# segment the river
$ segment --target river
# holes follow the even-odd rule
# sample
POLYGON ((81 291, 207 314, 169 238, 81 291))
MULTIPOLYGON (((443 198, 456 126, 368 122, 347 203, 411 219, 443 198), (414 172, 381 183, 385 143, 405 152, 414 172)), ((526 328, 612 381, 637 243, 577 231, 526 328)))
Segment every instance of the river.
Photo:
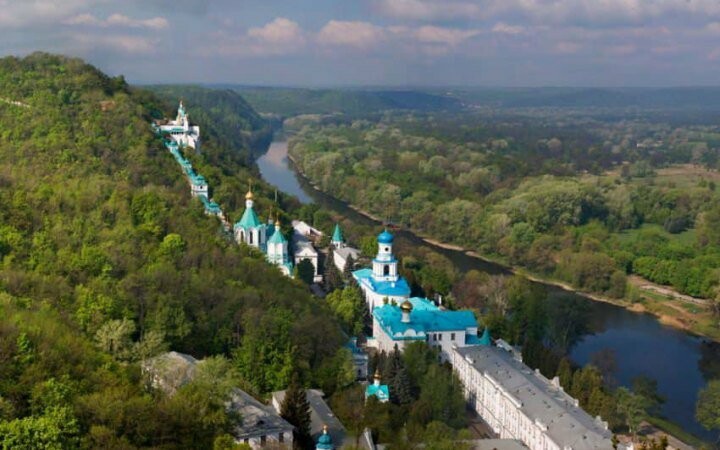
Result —
MULTIPOLYGON (((592 300, 579 294, 570 294, 587 302, 590 313, 589 333, 571 348, 570 356, 578 364, 587 364, 594 354, 602 350, 609 350, 614 354, 617 364, 616 379, 620 385, 630 386, 633 378, 640 375, 646 375, 657 380, 659 393, 666 398, 661 414, 686 430, 706 440, 714 440, 716 436, 701 427, 694 417, 694 407, 698 392, 706 383, 706 377, 710 377, 708 367, 720 368, 720 351, 711 351, 711 347, 701 339, 684 332, 661 324, 651 315, 632 312, 617 306, 592 300)), ((257 164, 264 179, 284 192, 295 196, 303 203, 313 202, 359 223, 377 224, 373 221, 350 208, 345 203, 317 191, 296 173, 287 157, 287 141, 274 141, 266 153, 257 158, 257 164)), ((400 245, 407 244, 429 247, 449 258, 460 272, 473 269, 493 274, 509 274, 508 270, 498 265, 468 256, 463 252, 437 247, 406 231, 399 231, 394 233, 400 245)), ((561 288, 544 284, 549 293, 557 293, 561 288)))

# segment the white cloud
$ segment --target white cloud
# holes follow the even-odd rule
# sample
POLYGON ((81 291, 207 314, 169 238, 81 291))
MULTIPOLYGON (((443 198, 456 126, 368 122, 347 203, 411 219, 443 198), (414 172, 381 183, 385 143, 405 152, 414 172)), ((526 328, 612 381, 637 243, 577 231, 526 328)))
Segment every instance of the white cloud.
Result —
POLYGON ((419 20, 429 20, 448 19, 460 17, 478 17, 482 12, 481 5, 466 1, 442 0, 438 1, 430 0, 374 0, 375 9, 384 15, 397 18, 419 20))
POLYGON ((168 20, 162 17, 156 17, 148 19, 133 19, 127 16, 120 14, 112 14, 106 19, 101 19, 91 14, 83 13, 66 19, 62 22, 67 25, 76 25, 100 27, 123 27, 138 28, 163 29, 168 27, 168 20))
POLYGON ((297 23, 286 18, 278 17, 271 22, 263 26, 249 29, 247 35, 251 38, 258 42, 281 46, 296 46, 304 41, 303 31, 297 23))
POLYGON ((362 49, 368 49, 380 43, 385 37, 385 30, 381 27, 372 24, 367 22, 353 21, 345 21, 331 20, 319 31, 316 38, 318 43, 329 46, 347 46, 362 49))
POLYGON ((480 30, 467 30, 434 26, 423 26, 416 30, 414 33, 415 38, 422 43, 437 44, 444 44, 450 46, 455 46, 479 34, 480 30))
POLYGON ((254 56, 259 57, 284 55, 299 51, 304 48, 307 40, 305 31, 295 22, 286 18, 279 17, 262 26, 250 28, 247 32, 239 34, 225 30, 220 30, 212 34, 212 41, 219 43, 212 48, 219 54, 238 56, 254 56))
POLYGON ((65 0, 61 1, 53 0, 0 0, 0 25, 9 28, 19 28, 34 25, 45 24, 57 22, 78 11, 86 8, 97 2, 94 0, 65 0))
POLYGON ((102 49, 115 51, 127 54, 147 54, 151 53, 158 48, 159 43, 157 40, 131 35, 97 35, 81 34, 79 33, 72 36, 73 46, 85 52, 93 50, 102 49))
POLYGON ((521 17, 536 23, 556 23, 613 26, 630 23, 636 23, 655 18, 663 17, 671 19, 683 16, 689 16, 702 19, 708 17, 720 17, 720 2, 715 0, 486 0, 373 0, 374 10, 385 16, 402 19, 433 21, 442 20, 482 20, 507 17, 521 17))
POLYGON ((516 35, 525 33, 526 29, 524 26, 514 25, 510 25, 503 22, 499 22, 492 28, 492 32, 500 34, 516 35))

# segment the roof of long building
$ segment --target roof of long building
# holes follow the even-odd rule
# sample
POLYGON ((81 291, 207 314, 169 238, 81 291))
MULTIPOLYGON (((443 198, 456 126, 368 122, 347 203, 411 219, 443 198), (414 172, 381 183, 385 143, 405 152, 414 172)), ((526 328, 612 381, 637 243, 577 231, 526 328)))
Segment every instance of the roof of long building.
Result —
POLYGON ((534 421, 538 421, 547 427, 547 435, 562 448, 571 448, 575 450, 612 449, 611 438, 612 434, 606 427, 575 404, 575 400, 551 382, 528 367, 505 350, 492 346, 476 346, 472 347, 455 348, 455 351, 466 359, 475 369, 489 377, 519 403, 521 412, 534 421))

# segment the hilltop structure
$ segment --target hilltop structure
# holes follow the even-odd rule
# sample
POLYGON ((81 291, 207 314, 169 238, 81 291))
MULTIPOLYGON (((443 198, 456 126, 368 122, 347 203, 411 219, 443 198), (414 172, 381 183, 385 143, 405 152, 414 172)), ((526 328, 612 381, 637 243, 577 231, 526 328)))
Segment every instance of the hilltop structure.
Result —
POLYGON ((455 372, 462 382, 469 406, 475 410, 500 438, 521 440, 530 450, 609 450, 613 448, 611 440, 612 434, 600 417, 593 418, 579 407, 579 402, 563 391, 557 376, 551 381, 522 363, 520 356, 507 350, 508 345, 484 345, 453 349, 451 362, 455 372))
POLYGON ((180 103, 176 120, 166 123, 156 122, 151 125, 154 132, 163 138, 164 145, 173 156, 188 180, 192 196, 201 199, 206 214, 218 217, 227 230, 229 224, 220 206, 209 197, 209 185, 205 178, 194 170, 193 165, 183 156, 182 149, 186 147, 199 149, 199 126, 189 126, 188 116, 181 101, 180 103))
POLYGON ((180 101, 176 118, 158 126, 161 133, 166 134, 174 141, 182 147, 188 147, 199 150, 200 146, 200 130, 199 126, 191 126, 189 120, 189 116, 184 107, 182 101, 180 101))

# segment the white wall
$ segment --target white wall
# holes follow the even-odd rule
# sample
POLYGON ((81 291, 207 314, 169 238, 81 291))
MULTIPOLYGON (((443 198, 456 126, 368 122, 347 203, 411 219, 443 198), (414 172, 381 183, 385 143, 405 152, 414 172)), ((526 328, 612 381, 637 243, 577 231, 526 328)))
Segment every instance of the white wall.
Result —
POLYGON ((463 383, 466 396, 471 406, 493 430, 500 438, 521 440, 531 450, 560 450, 558 445, 553 442, 545 432, 542 425, 533 421, 522 412, 519 405, 510 393, 506 392, 493 378, 476 370, 464 357, 453 351, 451 361, 457 375, 463 383))

